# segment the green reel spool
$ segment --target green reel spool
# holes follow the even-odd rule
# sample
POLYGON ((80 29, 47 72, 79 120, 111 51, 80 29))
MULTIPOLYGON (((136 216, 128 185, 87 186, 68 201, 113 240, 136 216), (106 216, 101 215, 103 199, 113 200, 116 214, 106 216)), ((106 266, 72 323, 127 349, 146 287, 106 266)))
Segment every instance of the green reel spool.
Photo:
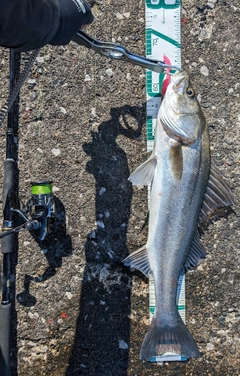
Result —
POLYGON ((51 194, 52 192, 52 182, 50 181, 39 181, 37 182, 31 182, 32 188, 31 193, 34 195, 51 194))

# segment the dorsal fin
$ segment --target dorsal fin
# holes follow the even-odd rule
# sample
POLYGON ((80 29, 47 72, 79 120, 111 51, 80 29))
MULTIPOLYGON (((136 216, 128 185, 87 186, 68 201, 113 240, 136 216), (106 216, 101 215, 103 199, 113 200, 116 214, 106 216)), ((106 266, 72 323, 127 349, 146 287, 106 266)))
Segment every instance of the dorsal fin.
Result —
POLYGON ((225 182, 221 176, 221 172, 220 172, 213 163, 211 167, 210 174, 208 184, 204 198, 200 214, 200 222, 204 221, 210 213, 219 208, 224 207, 230 206, 234 204, 234 199, 230 188, 226 182, 225 182))

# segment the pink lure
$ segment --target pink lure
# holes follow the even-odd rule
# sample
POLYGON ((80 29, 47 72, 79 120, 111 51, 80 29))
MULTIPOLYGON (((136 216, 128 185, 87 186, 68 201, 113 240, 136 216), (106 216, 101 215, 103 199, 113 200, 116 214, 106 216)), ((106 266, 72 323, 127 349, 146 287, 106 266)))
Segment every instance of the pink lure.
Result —
MULTIPOLYGON (((168 74, 166 74, 165 78, 162 85, 162 95, 164 96, 165 94, 171 78, 172 77, 168 74)), ((165 64, 171 65, 171 62, 169 58, 165 55, 164 54, 163 60, 165 64)), ((167 68, 166 70, 169 74, 171 69, 170 70, 170 68, 167 68)))

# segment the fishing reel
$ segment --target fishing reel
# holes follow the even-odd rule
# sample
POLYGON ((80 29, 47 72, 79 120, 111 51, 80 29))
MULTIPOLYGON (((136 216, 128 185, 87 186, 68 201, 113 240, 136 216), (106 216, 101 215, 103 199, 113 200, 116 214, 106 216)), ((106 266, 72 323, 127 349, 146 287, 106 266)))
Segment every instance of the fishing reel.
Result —
POLYGON ((36 182, 31 182, 32 187, 31 192, 31 196, 27 203, 26 208, 32 220, 31 222, 35 224, 31 230, 36 238, 43 241, 46 236, 51 230, 51 225, 53 221, 55 214, 55 207, 54 196, 52 192, 52 181, 38 181, 36 182))
POLYGON ((17 213, 25 222, 15 228, 11 228, 8 230, 5 225, 4 231, 0 235, 0 239, 12 233, 20 232, 21 230, 25 230, 30 231, 35 238, 39 240, 44 240, 47 235, 51 232, 52 225, 55 217, 55 205, 54 196, 52 190, 52 181, 37 181, 35 182, 31 182, 31 196, 28 201, 26 205, 21 209, 10 208, 11 212, 17 213))

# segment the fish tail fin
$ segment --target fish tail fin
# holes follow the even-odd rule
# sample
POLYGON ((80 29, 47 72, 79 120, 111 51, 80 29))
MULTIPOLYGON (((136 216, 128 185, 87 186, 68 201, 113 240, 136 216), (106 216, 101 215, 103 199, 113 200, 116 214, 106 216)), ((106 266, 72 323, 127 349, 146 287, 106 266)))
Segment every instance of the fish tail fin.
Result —
POLYGON ((183 322, 180 317, 173 326, 169 325, 159 325, 154 315, 149 328, 149 329, 145 337, 141 348, 140 357, 141 360, 152 361, 161 361, 161 357, 170 353, 181 356, 181 360, 186 360, 190 358, 195 358, 200 357, 200 353, 196 343, 194 339, 189 331, 183 322))

